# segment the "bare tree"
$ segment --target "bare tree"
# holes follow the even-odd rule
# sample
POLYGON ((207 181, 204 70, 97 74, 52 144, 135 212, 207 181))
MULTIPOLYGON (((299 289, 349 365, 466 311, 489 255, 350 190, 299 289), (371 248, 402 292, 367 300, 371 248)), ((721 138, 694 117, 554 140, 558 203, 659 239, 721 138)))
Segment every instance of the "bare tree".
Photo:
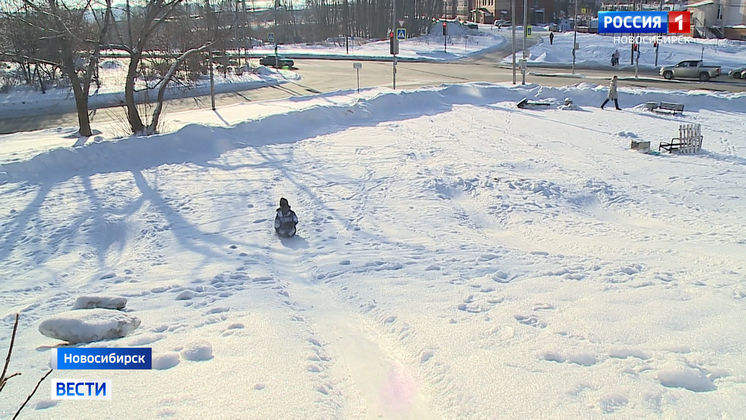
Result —
MULTIPOLYGON (((148 135, 157 133, 167 86, 174 78, 179 67, 183 65, 191 55, 206 50, 211 44, 204 40, 206 32, 197 27, 192 26, 191 19, 182 4, 182 0, 148 0, 143 8, 131 8, 135 11, 128 11, 126 18, 128 37, 124 37, 119 29, 119 25, 115 25, 116 30, 112 41, 105 46, 110 49, 124 51, 128 56, 129 60, 124 90, 127 120, 132 133, 140 135, 148 135), (137 82, 144 72, 140 66, 148 56, 155 56, 165 59, 162 69, 166 68, 166 63, 171 64, 165 72, 152 71, 158 82, 152 85, 146 83, 143 90, 157 89, 157 102, 150 123, 144 122, 139 109, 136 95, 138 91, 137 82), (169 31, 178 26, 183 26, 191 29, 199 36, 187 37, 175 43, 173 37, 169 35, 169 31), (191 47, 185 52, 173 52, 186 48, 191 43, 191 47)), ((174 30, 174 33, 183 33, 183 30, 174 30)))
POLYGON ((106 9, 101 20, 96 19, 93 23, 85 17, 92 11, 91 0, 81 5, 59 0, 23 0, 19 8, 12 12, 4 14, 9 23, 22 31, 25 39, 14 39, 15 51, 4 54, 14 56, 14 60, 22 66, 28 82, 35 77, 39 80, 43 93, 45 90, 41 73, 45 66, 51 66, 51 72, 47 71, 54 79, 55 68, 60 68, 69 81, 74 95, 79 125, 79 133, 83 136, 91 136, 92 132, 88 112, 88 103, 91 81, 97 73, 97 68, 101 42, 105 38, 109 26, 110 8, 110 0, 106 0, 106 9), (33 75, 29 68, 34 63, 33 75))

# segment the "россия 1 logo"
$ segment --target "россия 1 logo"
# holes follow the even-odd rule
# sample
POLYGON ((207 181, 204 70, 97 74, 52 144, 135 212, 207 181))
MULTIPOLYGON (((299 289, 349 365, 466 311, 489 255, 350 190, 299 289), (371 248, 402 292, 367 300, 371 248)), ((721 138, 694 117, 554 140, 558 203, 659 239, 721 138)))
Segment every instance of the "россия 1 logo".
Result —
POLYGON ((688 11, 669 12, 655 11, 650 12, 598 12, 598 33, 632 33, 636 34, 649 33, 658 33, 683 34, 690 33, 691 16, 688 11))

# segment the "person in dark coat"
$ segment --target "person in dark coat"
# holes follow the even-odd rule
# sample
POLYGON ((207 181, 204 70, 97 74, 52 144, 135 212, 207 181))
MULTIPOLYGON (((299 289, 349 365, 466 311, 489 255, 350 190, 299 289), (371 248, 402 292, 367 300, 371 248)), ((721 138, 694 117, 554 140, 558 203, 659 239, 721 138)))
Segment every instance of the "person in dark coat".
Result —
POLYGON ((275 221, 275 230, 278 236, 289 238, 296 234, 296 226, 298 223, 298 218, 294 211, 293 212, 286 198, 280 198, 280 206, 277 210, 275 221))
POLYGON ((606 104, 611 100, 613 100, 617 110, 621 110, 618 104, 617 83, 618 78, 615 74, 611 80, 609 88, 609 92, 606 99, 601 106, 602 110, 606 104))
POLYGON ((549 35, 550 45, 553 45, 554 33, 552 32, 551 31, 549 35))

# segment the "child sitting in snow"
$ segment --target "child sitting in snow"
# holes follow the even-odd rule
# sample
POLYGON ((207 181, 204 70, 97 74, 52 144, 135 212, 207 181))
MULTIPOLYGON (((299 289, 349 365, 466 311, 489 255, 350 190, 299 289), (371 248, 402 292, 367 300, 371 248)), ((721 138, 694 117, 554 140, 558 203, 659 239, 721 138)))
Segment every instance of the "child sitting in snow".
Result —
POLYGON ((296 226, 298 223, 298 219, 294 211, 292 211, 286 198, 280 198, 280 206, 277 210, 275 221, 275 230, 278 236, 289 238, 296 234, 296 226))

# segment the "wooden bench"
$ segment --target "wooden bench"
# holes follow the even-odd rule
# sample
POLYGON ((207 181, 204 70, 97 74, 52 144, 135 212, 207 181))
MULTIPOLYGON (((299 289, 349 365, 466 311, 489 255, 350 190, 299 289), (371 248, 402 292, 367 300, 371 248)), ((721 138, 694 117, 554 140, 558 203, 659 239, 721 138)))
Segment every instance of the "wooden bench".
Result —
POLYGON ((701 134, 701 128, 700 124, 682 124, 679 129, 680 133, 679 138, 672 138, 671 142, 667 143, 660 142, 659 146, 659 150, 667 150, 670 154, 674 152, 688 154, 699 152, 701 149, 703 138, 701 134))
POLYGON ((661 102, 657 107, 651 110, 660 113, 677 114, 682 114, 684 110, 684 105, 682 104, 665 102, 661 102))

